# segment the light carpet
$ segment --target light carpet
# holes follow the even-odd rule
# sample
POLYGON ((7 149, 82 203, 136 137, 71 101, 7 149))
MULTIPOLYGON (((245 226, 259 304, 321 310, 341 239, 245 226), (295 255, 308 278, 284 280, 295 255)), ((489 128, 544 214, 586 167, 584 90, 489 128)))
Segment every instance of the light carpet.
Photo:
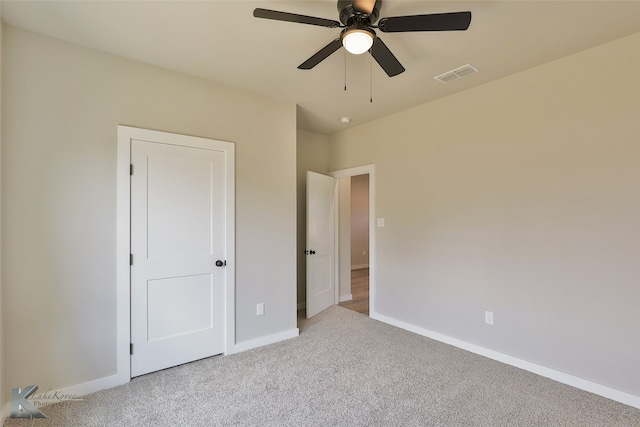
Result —
POLYGON ((616 402, 382 323, 335 305, 310 320, 300 320, 301 335, 296 338, 234 355, 213 357, 136 378, 126 385, 85 396, 83 401, 67 402, 42 408, 48 420, 7 419, 6 426, 52 427, 57 426, 568 426, 640 426, 640 410, 616 402))

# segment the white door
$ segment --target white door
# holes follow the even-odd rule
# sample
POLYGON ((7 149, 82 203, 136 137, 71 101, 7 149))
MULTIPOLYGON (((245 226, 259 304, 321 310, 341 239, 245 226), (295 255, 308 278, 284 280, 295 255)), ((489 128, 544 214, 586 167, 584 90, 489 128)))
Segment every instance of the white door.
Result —
POLYGON ((312 172, 307 172, 307 222, 306 239, 307 243, 306 252, 306 308, 307 318, 312 317, 335 303, 335 288, 333 267, 334 263, 334 204, 335 182, 334 178, 312 172))
POLYGON ((226 280, 225 247, 225 150, 206 149, 165 143, 131 140, 132 173, 131 180, 131 336, 133 347, 131 359, 131 374, 136 376, 221 353, 225 351, 225 286, 226 280))

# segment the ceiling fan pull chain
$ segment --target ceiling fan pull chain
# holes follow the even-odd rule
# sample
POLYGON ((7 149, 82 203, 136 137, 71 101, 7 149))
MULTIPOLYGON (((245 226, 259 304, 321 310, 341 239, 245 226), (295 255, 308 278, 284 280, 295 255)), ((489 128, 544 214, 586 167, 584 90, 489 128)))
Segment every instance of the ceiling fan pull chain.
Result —
POLYGON ((346 49, 344 49, 344 91, 347 91, 347 58, 346 49))

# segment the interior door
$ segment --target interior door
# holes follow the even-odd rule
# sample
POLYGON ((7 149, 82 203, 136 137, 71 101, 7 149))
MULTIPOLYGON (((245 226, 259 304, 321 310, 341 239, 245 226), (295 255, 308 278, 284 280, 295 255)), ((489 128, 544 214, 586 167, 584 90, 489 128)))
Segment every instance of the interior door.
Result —
POLYGON ((306 310, 307 318, 312 317, 335 303, 334 256, 334 208, 335 178, 312 172, 307 172, 307 222, 306 239, 307 243, 306 254, 306 310))
POLYGON ((225 152, 220 151, 154 142, 131 140, 132 173, 131 180, 131 334, 133 349, 131 360, 132 377, 225 352, 225 152))

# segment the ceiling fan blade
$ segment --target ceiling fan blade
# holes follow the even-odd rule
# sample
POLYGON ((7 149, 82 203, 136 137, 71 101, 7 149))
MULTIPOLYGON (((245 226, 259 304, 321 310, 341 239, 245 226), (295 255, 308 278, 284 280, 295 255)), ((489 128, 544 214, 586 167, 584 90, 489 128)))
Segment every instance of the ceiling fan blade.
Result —
POLYGON ((372 46, 370 52, 373 57, 388 75, 390 77, 400 74, 406 70, 399 62, 393 54, 379 37, 376 37, 372 46))
POLYGON ((376 1, 377 0, 353 0, 352 6, 353 5, 354 10, 359 12, 369 14, 369 15, 373 12, 376 1))
POLYGON ((331 42, 323 48, 300 65, 296 68, 301 69, 308 70, 313 68, 340 48, 343 45, 339 37, 331 42))
POLYGON ((402 32, 425 31, 448 31, 465 30, 469 27, 471 20, 471 12, 468 11, 464 12, 460 12, 433 14, 405 16, 392 17, 382 18, 378 24, 378 28, 383 32, 402 32))
POLYGON ((259 8, 256 8, 253 13, 253 17, 268 19, 298 23, 320 26, 330 28, 336 28, 340 27, 340 23, 338 21, 321 18, 278 11, 259 8))

